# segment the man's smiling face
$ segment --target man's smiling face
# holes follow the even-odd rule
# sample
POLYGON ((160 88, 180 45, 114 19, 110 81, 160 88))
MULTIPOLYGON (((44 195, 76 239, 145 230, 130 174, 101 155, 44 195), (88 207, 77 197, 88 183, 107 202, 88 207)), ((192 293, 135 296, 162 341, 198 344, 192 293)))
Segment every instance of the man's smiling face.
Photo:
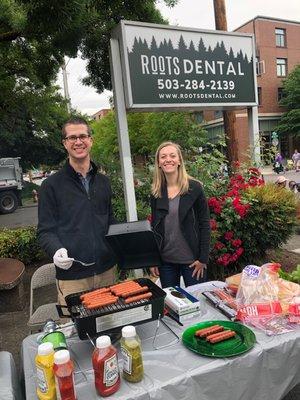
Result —
POLYGON ((70 158, 76 160, 80 160, 84 159, 89 156, 90 150, 92 146, 93 141, 89 134, 87 125, 81 124, 70 124, 65 127, 66 136, 63 140, 63 144, 66 149, 68 153, 70 158))

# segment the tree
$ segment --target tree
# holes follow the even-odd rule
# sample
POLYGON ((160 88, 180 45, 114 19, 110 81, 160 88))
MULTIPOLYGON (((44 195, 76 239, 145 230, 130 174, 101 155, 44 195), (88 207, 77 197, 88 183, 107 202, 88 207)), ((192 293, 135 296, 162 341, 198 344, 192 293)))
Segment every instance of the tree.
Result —
POLYGON ((287 108, 287 112, 284 113, 279 122, 279 124, 276 129, 278 133, 282 135, 290 133, 296 136, 300 136, 300 65, 298 65, 288 76, 286 80, 283 83, 283 94, 284 96, 280 102, 281 105, 287 108))
MULTIPOLYGON (((164 22, 159 12, 155 7, 155 0, 109 0, 61 0, 57 3, 44 0, 1 0, 0 5, 0 124, 1 154, 22 156, 24 161, 29 162, 28 155, 35 162, 52 154, 52 162, 56 162, 64 156, 60 147, 47 153, 46 149, 48 145, 56 144, 59 136, 60 125, 68 116, 65 105, 53 84, 64 56, 75 57, 79 49, 88 62, 89 76, 85 83, 94 85, 99 91, 110 87, 110 77, 108 57, 108 42, 111 30, 122 16, 129 19, 157 22, 164 22), (31 144, 29 153, 25 154, 31 144)), ((165 3, 174 4, 176 0, 165 0, 165 3)))
POLYGON ((65 158, 65 153, 61 143, 61 136, 60 129, 63 123, 68 117, 65 101, 56 92, 55 88, 43 88, 39 92, 20 89, 14 93, 14 101, 7 103, 7 107, 4 111, 0 109, 0 131, 1 153, 1 157, 21 157, 21 161, 22 165, 25 169, 42 164, 52 165, 56 165, 65 158))
MULTIPOLYGON (((204 146, 207 141, 203 128, 196 122, 192 113, 184 112, 163 112, 161 113, 136 113, 128 114, 128 125, 132 156, 142 155, 146 158, 154 154, 157 147, 164 141, 173 141, 181 145, 185 152, 197 153, 200 147, 204 146)), ((94 144, 92 150, 92 156, 95 161, 104 166, 105 166, 119 159, 116 123, 114 113, 110 111, 102 120, 92 123, 94 144)))

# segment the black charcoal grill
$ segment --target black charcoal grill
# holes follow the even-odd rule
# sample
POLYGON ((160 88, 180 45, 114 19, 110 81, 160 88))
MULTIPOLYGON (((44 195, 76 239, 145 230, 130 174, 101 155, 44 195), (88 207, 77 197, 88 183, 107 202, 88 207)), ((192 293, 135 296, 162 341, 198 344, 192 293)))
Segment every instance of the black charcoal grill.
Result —
POLYGON ((153 295, 149 298, 126 304, 123 299, 119 299, 117 303, 101 307, 91 310, 87 309, 81 302, 80 296, 87 291, 68 295, 65 299, 67 306, 57 306, 58 312, 61 318, 65 317, 72 318, 77 330, 79 338, 83 340, 89 337, 94 338, 100 334, 109 333, 119 330, 126 325, 136 325, 148 321, 154 320, 159 318, 159 316, 163 316, 164 300, 166 293, 149 279, 145 278, 134 279, 138 283, 142 286, 147 286, 153 295), (63 309, 68 309, 69 316, 63 313, 63 309))

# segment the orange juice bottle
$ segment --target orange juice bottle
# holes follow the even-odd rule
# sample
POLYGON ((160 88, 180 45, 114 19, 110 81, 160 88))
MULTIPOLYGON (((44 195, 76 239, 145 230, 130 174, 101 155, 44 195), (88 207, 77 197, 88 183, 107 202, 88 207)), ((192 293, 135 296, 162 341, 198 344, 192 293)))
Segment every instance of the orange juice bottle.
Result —
POLYGON ((47 342, 39 345, 38 349, 38 353, 35 359, 37 375, 37 397, 41 400, 57 400, 56 394, 55 381, 53 369, 54 359, 54 351, 52 343, 47 342))

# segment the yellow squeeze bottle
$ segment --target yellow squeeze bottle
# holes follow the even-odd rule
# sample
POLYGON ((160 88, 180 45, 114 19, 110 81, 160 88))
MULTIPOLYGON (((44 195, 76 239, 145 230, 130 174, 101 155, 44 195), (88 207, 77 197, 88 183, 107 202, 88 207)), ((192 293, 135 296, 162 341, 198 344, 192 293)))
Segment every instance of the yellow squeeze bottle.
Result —
POLYGON ((54 359, 54 353, 53 344, 49 342, 46 342, 39 345, 38 349, 38 353, 35 359, 36 366, 37 380, 37 395, 40 400, 57 400, 56 394, 55 381, 53 369, 54 359))

